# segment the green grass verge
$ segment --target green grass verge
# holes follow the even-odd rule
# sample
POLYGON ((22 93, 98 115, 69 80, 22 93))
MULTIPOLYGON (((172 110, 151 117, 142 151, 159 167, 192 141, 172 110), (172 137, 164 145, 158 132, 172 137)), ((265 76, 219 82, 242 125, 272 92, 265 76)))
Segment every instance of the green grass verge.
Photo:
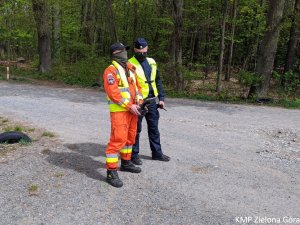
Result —
POLYGON ((14 79, 20 81, 25 82, 29 79, 43 80, 58 81, 66 84, 73 85, 77 85, 83 87, 89 87, 96 83, 100 83, 101 85, 102 79, 102 75, 106 66, 110 65, 110 61, 106 58, 90 58, 90 59, 79 61, 73 64, 57 64, 52 66, 52 71, 48 73, 41 73, 36 70, 30 69, 25 70, 20 68, 13 68, 12 72, 14 76, 14 79))
POLYGON ((280 107, 292 109, 300 109, 300 99, 293 100, 291 99, 273 100, 272 102, 263 104, 259 103, 256 102, 256 99, 252 98, 253 99, 244 99, 236 97, 231 97, 227 95, 222 95, 222 92, 220 95, 216 96, 211 96, 205 95, 200 93, 192 95, 186 92, 177 92, 173 90, 166 90, 165 92, 166 96, 170 97, 171 98, 181 98, 198 100, 207 101, 217 101, 226 103, 239 104, 246 104, 263 105, 280 107))

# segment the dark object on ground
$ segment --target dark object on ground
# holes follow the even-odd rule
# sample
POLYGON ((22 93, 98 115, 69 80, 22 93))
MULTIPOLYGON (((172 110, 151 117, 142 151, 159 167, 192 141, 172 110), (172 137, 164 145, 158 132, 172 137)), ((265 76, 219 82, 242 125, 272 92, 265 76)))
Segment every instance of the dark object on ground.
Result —
POLYGON ((21 132, 9 131, 11 132, 5 132, 0 134, 0 143, 6 143, 10 144, 17 143, 22 140, 23 140, 27 142, 32 142, 32 140, 25 134, 21 132))
POLYGON ((268 103, 272 103, 273 101, 273 99, 269 98, 260 98, 256 99, 256 102, 259 103, 267 104, 268 103))

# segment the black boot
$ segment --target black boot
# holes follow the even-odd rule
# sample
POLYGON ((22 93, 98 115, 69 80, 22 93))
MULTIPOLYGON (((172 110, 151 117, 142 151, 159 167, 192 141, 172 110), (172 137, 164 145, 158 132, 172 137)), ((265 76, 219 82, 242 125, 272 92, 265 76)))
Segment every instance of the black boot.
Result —
POLYGON ((121 164, 120 170, 123 171, 125 171, 135 173, 139 173, 141 172, 141 168, 140 167, 136 167, 130 160, 123 160, 122 159, 121 164))
POLYGON ((139 155, 133 158, 131 158, 131 162, 136 165, 142 165, 143 163, 139 156, 139 155))
POLYGON ((118 188, 123 186, 123 182, 119 179, 118 175, 117 170, 107 170, 107 179, 106 177, 107 182, 113 186, 118 188))

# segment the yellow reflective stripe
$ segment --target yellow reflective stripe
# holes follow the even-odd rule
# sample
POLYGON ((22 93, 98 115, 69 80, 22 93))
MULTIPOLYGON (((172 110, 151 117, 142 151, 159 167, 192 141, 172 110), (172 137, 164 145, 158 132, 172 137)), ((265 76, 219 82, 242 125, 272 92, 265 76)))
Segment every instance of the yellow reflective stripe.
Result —
POLYGON ((118 71, 118 72, 120 75, 120 77, 122 81, 122 83, 124 87, 128 87, 129 86, 128 83, 127 78, 125 73, 125 69, 119 64, 115 61, 112 61, 112 63, 118 71))
POLYGON ((125 148, 123 149, 119 152, 125 154, 132 153, 132 149, 131 148, 129 149, 126 148, 125 150, 125 148))
POLYGON ((118 157, 114 158, 106 158, 106 162, 109 163, 117 163, 118 161, 118 157))

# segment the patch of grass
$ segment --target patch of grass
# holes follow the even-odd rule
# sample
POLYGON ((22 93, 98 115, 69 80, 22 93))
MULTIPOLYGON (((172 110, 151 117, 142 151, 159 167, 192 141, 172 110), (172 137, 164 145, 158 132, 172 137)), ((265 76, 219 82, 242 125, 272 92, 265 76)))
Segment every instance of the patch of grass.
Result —
POLYGON ((293 100, 289 100, 285 99, 284 100, 280 100, 276 101, 273 103, 272 104, 272 105, 279 106, 286 108, 293 109, 300 109, 300 99, 293 100))
POLYGON ((54 176, 60 178, 58 177, 62 177, 66 174, 62 173, 55 173, 54 176))
POLYGON ((8 126, 4 128, 4 131, 9 132, 10 131, 21 132, 25 129, 21 126, 19 125, 17 125, 13 127, 12 126, 8 126))
POLYGON ((8 126, 3 129, 3 130, 7 132, 15 130, 14 129, 14 128, 10 126, 8 126))
POLYGON ((35 130, 35 128, 31 128, 26 131, 30 132, 34 132, 35 130))
POLYGON ((43 131, 42 137, 54 137, 55 135, 55 134, 51 132, 45 131, 44 133, 43 131))
MULTIPOLYGON (((234 96, 229 96, 231 95, 225 92, 222 92, 218 95, 213 96, 211 95, 206 95, 201 93, 191 94, 187 92, 183 91, 181 92, 177 92, 173 90, 168 90, 168 89, 164 91, 168 97, 175 98, 182 98, 199 100, 206 101, 218 101, 226 103, 239 104, 253 104, 257 105, 259 103, 257 103, 255 98, 245 99, 234 96)), ((286 108, 293 109, 300 109, 300 99, 292 100, 284 99, 280 99, 282 100, 275 100, 271 103, 264 104, 268 106, 273 106, 286 108)))
POLYGON ((27 146, 31 144, 31 142, 29 141, 27 141, 23 139, 22 138, 19 142, 19 144, 23 146, 27 146))
POLYGON ((29 195, 37 195, 38 189, 38 185, 34 184, 33 184, 29 186, 28 189, 29 195))
POLYGON ((18 132, 22 132, 24 129, 24 128, 18 125, 14 127, 14 131, 18 132))
POLYGON ((25 69, 17 68, 14 69, 14 73, 18 81, 26 81, 26 79, 47 80, 57 81, 72 85, 78 85, 82 87, 89 87, 96 82, 100 82, 101 84, 102 79, 99 79, 99 73, 103 72, 106 66, 108 66, 111 60, 108 58, 103 57, 99 58, 95 57, 89 57, 83 60, 79 60, 75 63, 71 64, 70 63, 62 64, 54 64, 51 72, 47 73, 42 73, 38 72, 36 68, 25 69))

